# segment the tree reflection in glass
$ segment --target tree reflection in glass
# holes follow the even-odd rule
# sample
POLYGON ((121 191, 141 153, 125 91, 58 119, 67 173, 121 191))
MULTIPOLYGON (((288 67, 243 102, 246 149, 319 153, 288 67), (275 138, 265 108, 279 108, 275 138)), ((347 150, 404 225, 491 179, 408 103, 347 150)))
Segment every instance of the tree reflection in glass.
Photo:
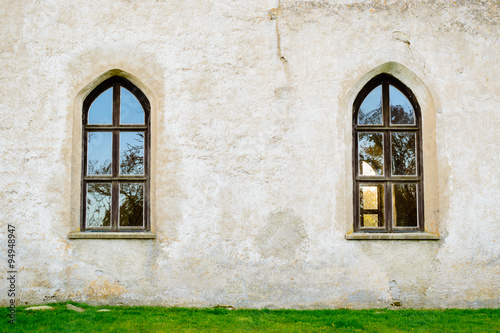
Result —
POLYGON ((143 183, 120 183, 120 226, 143 226, 143 183))
POLYGON ((360 205, 361 213, 360 211, 361 223, 361 227, 384 227, 384 204, 383 199, 384 189, 383 185, 360 185, 360 205))
POLYGON ((125 175, 142 175, 144 172, 144 132, 120 132, 120 174, 125 175))
POLYGON ((382 85, 379 85, 368 94, 363 101, 359 109, 358 118, 358 125, 382 125, 382 85))
POLYGON ((97 227, 110 226, 111 216, 110 212, 111 208, 111 183, 89 183, 87 186, 87 190, 86 199, 87 203, 86 208, 86 225, 89 227, 97 227))
POLYGON ((416 227, 418 222, 417 209, 417 189, 416 184, 393 184, 392 192, 393 210, 393 222, 396 227, 416 227))
POLYGON ((112 146, 112 132, 88 132, 87 157, 87 175, 111 175, 112 146))
POLYGON ((383 143, 383 133, 358 133, 358 143, 359 165, 360 175, 372 175, 374 171, 376 175, 383 175, 384 171, 384 165, 383 158, 384 160, 383 143), (369 165, 369 168, 364 167, 364 162, 369 165))
POLYGON ((391 124, 400 125, 411 125, 415 124, 415 117, 413 108, 410 102, 404 94, 399 90, 391 85, 389 86, 390 114, 391 124))
POLYGON ((416 175, 416 153, 415 133, 410 133, 399 132, 391 134, 392 166, 392 175, 416 175))

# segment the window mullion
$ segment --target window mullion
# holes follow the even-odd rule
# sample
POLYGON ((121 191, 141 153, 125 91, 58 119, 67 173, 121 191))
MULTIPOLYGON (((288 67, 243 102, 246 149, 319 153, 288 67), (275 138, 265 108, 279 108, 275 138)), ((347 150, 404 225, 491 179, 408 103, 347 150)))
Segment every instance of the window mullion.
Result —
POLYGON ((392 176, 391 171, 392 159, 391 157, 390 132, 385 130, 384 135, 384 171, 387 178, 384 184, 385 188, 385 210, 386 228, 390 233, 392 230, 392 185, 391 187, 392 182, 390 177, 392 176))
MULTIPOLYGON (((417 201, 418 199, 417 206, 417 211, 418 217, 417 221, 418 225, 418 230, 424 231, 424 217, 423 194, 423 153, 421 131, 417 130, 416 133, 416 138, 415 142, 416 146, 416 152, 417 174, 419 178, 417 185, 417 201)), ((416 123, 421 129, 421 118, 416 118, 416 123)))
POLYGON ((119 126, 119 122, 120 104, 120 86, 116 83, 114 84, 113 85, 113 126, 119 126))
POLYGON ((113 180, 112 185, 112 199, 111 216, 112 218, 111 229, 115 231, 118 229, 119 204, 119 182, 113 180))
POLYGON ((417 205, 417 211, 418 217, 417 221, 418 225, 418 230, 423 231, 424 231, 424 227, 423 224, 424 218, 423 213, 424 215, 423 198, 423 190, 422 186, 423 186, 421 181, 417 182, 417 192, 418 190, 417 197, 418 202, 417 205))
POLYGON ((356 181, 354 186, 355 202, 354 201, 355 207, 355 231, 361 230, 360 229, 361 226, 360 221, 361 216, 360 205, 361 200, 360 197, 360 189, 359 182, 356 181))
MULTIPOLYGON (((113 134, 112 157, 112 175, 113 179, 119 176, 119 142, 120 132, 116 129, 116 126, 119 126, 120 98, 120 88, 118 84, 114 82, 113 87, 113 125, 115 128, 112 132, 113 134)), ((119 198, 119 183, 117 180, 112 180, 112 202, 111 213, 112 221, 111 226, 112 230, 118 230, 119 198)))
MULTIPOLYGON (((383 123, 385 128, 387 128, 383 131, 384 137, 384 171, 385 177, 390 178, 391 176, 391 144, 390 131, 387 129, 390 125, 390 112, 389 89, 389 85, 388 81, 384 80, 382 87, 382 105, 383 123)), ((385 208, 384 206, 385 214, 385 227, 388 232, 392 232, 392 196, 391 181, 384 181, 385 199, 385 208)))
POLYGON ((393 207, 392 198, 392 183, 390 182, 385 182, 385 200, 386 204, 385 208, 386 216, 386 229, 389 233, 393 231, 392 218, 392 205, 393 207))
POLYGON ((384 81, 382 87, 382 105, 383 123, 384 127, 389 127, 390 125, 390 113, 389 92, 389 85, 387 81, 384 81))

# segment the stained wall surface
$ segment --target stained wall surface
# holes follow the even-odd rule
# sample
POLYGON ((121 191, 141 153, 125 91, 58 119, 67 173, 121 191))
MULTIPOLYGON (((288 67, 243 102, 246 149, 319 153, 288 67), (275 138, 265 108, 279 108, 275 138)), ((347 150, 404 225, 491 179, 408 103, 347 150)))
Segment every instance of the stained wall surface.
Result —
MULTIPOLYGON (((70 300, 99 304, 133 304, 175 306, 226 306, 258 308, 358 308, 385 307, 397 304, 413 308, 444 307, 499 307, 500 265, 499 231, 500 151, 499 4, 495 1, 462 0, 452 1, 316 1, 142 0, 2 1, 1 5, 0 54, 0 243, 7 244, 7 224, 16 226, 18 278, 18 305, 70 300), (352 113, 354 98, 368 80, 379 73, 391 73, 414 91, 422 109, 426 233, 440 236, 440 240, 346 240, 353 228, 352 179, 352 113), (146 94, 152 105, 151 226, 156 239, 69 239, 80 227, 82 101, 94 87, 112 74, 127 77, 146 94)), ((3 245, 1 279, 6 280, 7 248, 3 245)), ((0 305, 7 306, 7 283, 0 285, 0 305)))

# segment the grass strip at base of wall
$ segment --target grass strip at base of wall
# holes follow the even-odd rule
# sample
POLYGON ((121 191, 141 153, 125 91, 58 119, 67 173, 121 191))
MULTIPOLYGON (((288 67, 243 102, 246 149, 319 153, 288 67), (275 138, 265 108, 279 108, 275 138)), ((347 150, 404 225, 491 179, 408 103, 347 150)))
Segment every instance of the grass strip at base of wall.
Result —
POLYGON ((48 304, 55 310, 29 311, 24 307, 17 308, 15 325, 9 324, 9 308, 0 308, 1 317, 0 332, 177 332, 386 332, 500 332, 500 309, 463 310, 459 309, 435 310, 413 310, 409 309, 397 310, 386 309, 356 310, 341 309, 337 310, 262 310, 242 309, 230 310, 223 308, 174 308, 156 307, 92 306, 72 302, 68 303, 84 308, 85 312, 76 312, 67 308, 65 303, 48 304), (109 312, 97 312, 101 309, 109 309, 109 312))

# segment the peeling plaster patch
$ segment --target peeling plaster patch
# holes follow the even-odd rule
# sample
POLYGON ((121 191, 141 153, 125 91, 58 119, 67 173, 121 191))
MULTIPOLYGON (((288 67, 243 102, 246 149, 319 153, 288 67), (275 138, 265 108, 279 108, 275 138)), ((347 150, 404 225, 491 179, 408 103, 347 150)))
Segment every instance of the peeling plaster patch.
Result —
POLYGON ((410 36, 400 31, 394 31, 392 35, 392 39, 398 41, 400 41, 409 45, 410 45, 409 37, 410 36))
POLYGON ((297 250, 306 239, 306 231, 304 225, 304 221, 290 209, 272 213, 268 217, 266 225, 259 234, 256 239, 257 247, 262 256, 267 257, 274 257, 282 259, 289 259, 294 258, 297 250))
POLYGON ((398 286, 396 281, 394 280, 393 280, 389 282, 389 286, 391 295, 393 301, 391 305, 396 306, 401 306, 400 300, 401 292, 400 288, 398 286))
POLYGON ((278 8, 274 8, 268 11, 268 15, 270 20, 276 20, 278 18, 279 10, 278 8))

